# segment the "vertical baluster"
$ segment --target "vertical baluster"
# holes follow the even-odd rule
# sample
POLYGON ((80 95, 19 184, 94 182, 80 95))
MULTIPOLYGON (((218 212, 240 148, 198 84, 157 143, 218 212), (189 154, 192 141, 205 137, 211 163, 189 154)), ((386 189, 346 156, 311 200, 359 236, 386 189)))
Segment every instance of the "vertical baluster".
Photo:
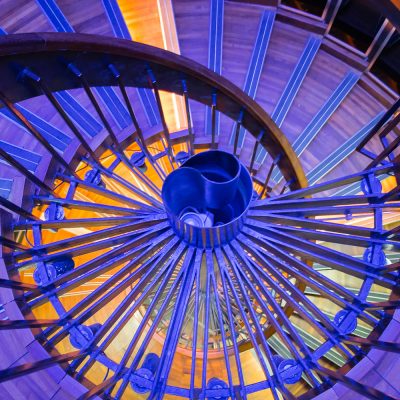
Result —
POLYGON ((252 154, 251 159, 249 170, 250 174, 253 174, 253 168, 257 152, 258 152, 258 148, 261 141, 265 132, 266 131, 262 130, 261 131, 257 137, 256 140, 253 150, 252 154))
POLYGON ((142 131, 138 123, 137 119, 126 91, 125 85, 122 81, 121 75, 113 64, 109 64, 108 67, 114 77, 117 81, 120 90, 134 126, 139 140, 142 146, 147 150, 145 142, 142 131))
POLYGON ((268 187, 268 184, 273 171, 280 160, 282 156, 280 153, 272 162, 269 171, 268 171, 266 179, 264 183, 263 188, 260 194, 260 197, 261 199, 268 187))
POLYGON ((364 148, 367 144, 380 130, 392 117, 397 111, 400 106, 400 96, 385 113, 378 121, 376 124, 357 146, 356 151, 363 153, 364 148))
POLYGON ((110 71, 116 80, 131 118, 136 131, 137 138, 136 139, 139 146, 146 156, 150 161, 160 178, 165 178, 165 174, 162 168, 160 168, 157 162, 149 151, 146 145, 142 130, 139 125, 131 103, 128 96, 127 92, 120 73, 113 64, 109 64, 108 67, 110 71))
MULTIPOLYGON (((161 120, 163 128, 164 138, 167 144, 166 149, 168 154, 168 158, 173 169, 174 169, 173 162, 173 154, 172 147, 169 130, 166 122, 164 113, 161 100, 157 82, 153 71, 149 68, 147 71, 149 79, 150 84, 155 94, 157 104, 161 120)), ((165 143, 164 146, 165 148, 165 143)))
MULTIPOLYGON (((86 94, 89 98, 92 104, 100 118, 110 137, 113 144, 117 151, 116 154, 118 158, 126 164, 129 168, 133 168, 132 164, 128 158, 125 154, 115 134, 103 112, 96 98, 87 81, 80 70, 73 64, 69 63, 67 67, 80 81, 84 89, 86 94)), ((139 169, 134 171, 136 174, 143 175, 139 169)), ((142 178, 142 181, 145 177, 140 175, 138 179, 142 178)))
POLYGON ((191 114, 189 101, 187 85, 185 80, 182 80, 183 93, 185 105, 186 114, 188 126, 188 134, 189 142, 188 149, 189 147, 189 152, 192 156, 194 153, 194 138, 193 131, 191 114))
POLYGON ((82 73, 73 63, 68 63, 67 68, 79 79, 86 94, 89 98, 92 104, 101 120, 109 135, 112 140, 113 144, 117 147, 120 152, 123 153, 122 149, 121 149, 117 138, 114 132, 104 114, 95 96, 86 79, 82 73))
POLYGON ((216 132, 216 107, 217 95, 215 91, 214 91, 212 95, 211 115, 211 126, 212 132, 211 130, 212 140, 211 148, 216 148, 215 140, 216 132))
POLYGON ((294 180, 292 179, 291 179, 285 183, 282 188, 279 195, 282 195, 288 187, 292 184, 294 180))
POLYGON ((236 129, 235 133, 234 144, 233 154, 236 156, 237 155, 237 151, 239 136, 242 124, 244 114, 244 110, 242 109, 241 108, 239 115, 236 125, 236 129))
POLYGON ((43 81, 42 78, 37 75, 28 69, 24 69, 22 75, 27 78, 37 86, 41 90, 51 103, 60 115, 64 121, 78 139, 80 143, 93 160, 95 160, 97 164, 101 165, 100 161, 83 136, 62 107, 51 91, 43 81))

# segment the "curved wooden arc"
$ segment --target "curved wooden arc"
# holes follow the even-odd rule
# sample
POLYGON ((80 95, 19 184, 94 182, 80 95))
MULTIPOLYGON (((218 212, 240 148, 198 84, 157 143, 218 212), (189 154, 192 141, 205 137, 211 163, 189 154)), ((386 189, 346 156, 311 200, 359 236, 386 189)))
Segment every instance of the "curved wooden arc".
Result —
POLYGON ((279 159, 278 165, 292 190, 307 186, 307 180, 300 163, 288 140, 269 116, 259 105, 236 86, 226 79, 203 66, 189 59, 161 49, 126 40, 100 37, 96 35, 57 33, 11 34, 0 38, 0 73, 2 77, 0 89, 13 103, 42 94, 33 87, 19 79, 19 84, 15 86, 15 80, 19 78, 26 67, 44 80, 46 85, 52 92, 81 87, 81 81, 66 69, 69 63, 76 65, 83 74, 90 86, 117 86, 117 82, 108 67, 111 64, 117 69, 125 86, 152 88, 152 84, 148 78, 150 69, 156 78, 158 88, 165 91, 183 94, 182 80, 186 81, 189 97, 204 104, 211 106, 213 92, 217 91, 216 109, 236 120, 243 109, 245 110, 242 124, 266 149, 274 159, 279 159))

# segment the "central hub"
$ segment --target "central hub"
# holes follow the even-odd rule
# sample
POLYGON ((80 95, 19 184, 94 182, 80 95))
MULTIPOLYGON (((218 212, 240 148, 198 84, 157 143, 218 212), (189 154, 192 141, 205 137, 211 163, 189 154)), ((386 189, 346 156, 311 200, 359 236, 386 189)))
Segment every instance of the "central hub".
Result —
POLYGON ((171 173, 165 180, 162 190, 162 198, 171 223, 176 233, 190 244, 200 247, 210 248, 224 244, 236 236, 241 228, 250 203, 253 190, 251 178, 247 170, 234 155, 223 151, 215 150, 210 150, 191 157, 179 168, 171 173))

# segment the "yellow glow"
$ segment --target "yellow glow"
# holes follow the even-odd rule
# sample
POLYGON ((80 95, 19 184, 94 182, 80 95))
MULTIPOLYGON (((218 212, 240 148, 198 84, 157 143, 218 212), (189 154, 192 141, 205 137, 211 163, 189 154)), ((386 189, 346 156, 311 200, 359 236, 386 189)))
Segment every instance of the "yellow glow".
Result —
MULTIPOLYGON (((132 38, 135 41, 165 49, 179 54, 179 48, 177 36, 173 34, 175 27, 172 20, 168 17, 165 4, 161 5, 160 0, 129 1, 131 0, 117 0, 132 38), (168 32, 168 37, 165 33, 168 32)), ((187 129, 187 124, 184 101, 182 97, 175 94, 160 92, 160 95, 166 122, 170 132, 175 132, 180 130, 187 129)))

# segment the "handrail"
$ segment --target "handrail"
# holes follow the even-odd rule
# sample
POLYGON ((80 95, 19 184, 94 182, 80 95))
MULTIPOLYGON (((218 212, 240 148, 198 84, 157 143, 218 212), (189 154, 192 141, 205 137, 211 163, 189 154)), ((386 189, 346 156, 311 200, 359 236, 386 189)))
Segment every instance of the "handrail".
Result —
POLYGON ((51 92, 82 87, 81 80, 69 71, 67 66, 72 63, 80 70, 90 86, 118 86, 118 82, 110 70, 110 66, 120 73, 120 78, 125 86, 153 88, 149 73, 156 78, 158 89, 183 95, 185 86, 189 98, 212 107, 212 94, 218 92, 216 109, 234 120, 243 112, 242 125, 249 131, 274 159, 279 159, 278 166, 292 190, 307 186, 307 180, 300 163, 289 142, 267 113, 253 100, 232 83, 192 60, 158 48, 126 40, 100 37, 96 35, 60 33, 29 33, 8 35, 0 37, 0 73, 2 77, 0 84, 0 91, 12 102, 18 102, 42 94, 40 90, 29 85, 22 79, 24 70, 32 71, 45 82, 46 86, 51 92), (16 86, 16 78, 20 82, 16 86))

